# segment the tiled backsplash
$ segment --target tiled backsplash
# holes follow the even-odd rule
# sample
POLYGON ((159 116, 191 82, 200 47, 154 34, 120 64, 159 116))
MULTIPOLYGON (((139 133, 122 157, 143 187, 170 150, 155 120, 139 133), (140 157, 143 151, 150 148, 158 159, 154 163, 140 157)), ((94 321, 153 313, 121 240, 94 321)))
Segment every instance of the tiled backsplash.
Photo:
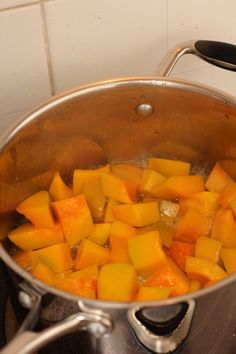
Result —
MULTIPOLYGON (((236 44, 236 0, 197 0, 128 0, 13 0, 0 0, 0 130, 2 130, 19 116, 46 100, 52 95, 72 87, 94 81, 123 76, 150 76, 155 73, 159 63, 167 50, 178 43, 191 39, 210 39, 230 42, 236 44)), ((236 96, 236 73, 225 71, 212 66, 192 56, 185 56, 176 66, 172 75, 208 84, 236 96)))

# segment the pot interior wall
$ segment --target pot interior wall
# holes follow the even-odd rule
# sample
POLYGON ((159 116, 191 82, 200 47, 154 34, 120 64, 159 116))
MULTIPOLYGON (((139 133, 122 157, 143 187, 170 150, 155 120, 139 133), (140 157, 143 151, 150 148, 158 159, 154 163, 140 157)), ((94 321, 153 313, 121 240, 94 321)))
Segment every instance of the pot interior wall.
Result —
POLYGON ((225 98, 193 85, 180 83, 169 80, 152 80, 144 79, 106 83, 76 91, 56 100, 30 116, 14 131, 7 143, 3 142, 3 146, 0 158, 0 214, 2 219, 0 232, 3 237, 12 220, 12 212, 18 203, 31 194, 42 188, 47 188, 55 171, 59 170, 66 181, 71 182, 73 170, 77 168, 89 168, 110 162, 127 161, 135 161, 141 165, 146 156, 158 156, 186 160, 204 171, 212 167, 215 161, 220 160, 225 167, 236 178, 236 111, 234 102, 226 102, 225 98), (152 115, 145 118, 139 116, 136 111, 137 105, 142 103, 151 104, 154 111, 152 115))

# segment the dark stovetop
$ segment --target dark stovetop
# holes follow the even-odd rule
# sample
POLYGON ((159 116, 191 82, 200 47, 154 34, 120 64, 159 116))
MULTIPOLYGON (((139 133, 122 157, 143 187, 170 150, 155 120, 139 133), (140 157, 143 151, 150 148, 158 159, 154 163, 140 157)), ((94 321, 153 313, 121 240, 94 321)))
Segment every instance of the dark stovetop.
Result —
MULTIPOLYGON (((236 282, 227 287, 200 299, 197 304, 191 328, 188 336, 181 348, 175 354, 236 354, 236 282)), ((96 350, 96 354, 114 354, 115 352, 121 354, 141 354, 139 353, 147 354, 151 352, 141 346, 132 333, 127 333, 128 327, 126 328, 123 324, 124 319, 121 314, 121 319, 123 327, 119 326, 119 319, 118 317, 113 340, 108 337, 103 344, 104 351, 100 349, 96 350), (129 340, 125 342, 128 337, 129 340)), ((40 351, 41 354, 62 354, 66 353, 75 354, 92 354, 91 345, 89 345, 90 339, 86 332, 78 332, 62 338, 58 341, 53 343, 46 348, 40 351)), ((0 260, 0 348, 4 346, 6 342, 6 326, 8 331, 15 332, 17 320, 9 314, 9 307, 6 306, 10 289, 6 274, 3 269, 0 260)), ((13 296, 12 306, 17 314, 18 319, 26 311, 20 308, 15 300, 13 296)))

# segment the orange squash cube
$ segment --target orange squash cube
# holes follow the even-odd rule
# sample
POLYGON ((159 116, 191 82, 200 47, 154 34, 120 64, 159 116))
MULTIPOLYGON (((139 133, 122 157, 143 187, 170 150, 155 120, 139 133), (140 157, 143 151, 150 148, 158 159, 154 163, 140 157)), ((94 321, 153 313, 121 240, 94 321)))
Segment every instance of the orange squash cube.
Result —
POLYGON ((66 271, 72 268, 72 261, 70 249, 67 243, 61 243, 59 244, 43 248, 42 249, 30 252, 30 256, 33 269, 38 263, 42 263, 46 265, 55 273, 61 273, 66 271))
POLYGON ((225 268, 228 274, 231 274, 236 272, 236 248, 224 248, 220 250, 220 257, 222 260, 225 268))
POLYGON ((116 219, 120 221, 128 224, 132 226, 141 227, 143 227, 157 222, 160 218, 159 206, 157 202, 151 202, 147 203, 139 203, 127 204, 117 205, 112 207, 112 211, 116 219))
POLYGON ((16 209, 20 214, 22 214, 36 226, 40 228, 52 228, 56 225, 55 224, 50 204, 51 203, 51 199, 49 193, 46 191, 39 191, 26 199, 17 206, 16 209))
POLYGON ((209 234, 210 228, 211 223, 209 218, 206 217, 202 214, 198 212, 193 210, 190 210, 178 220, 176 227, 175 239, 180 241, 187 242, 195 242, 198 238, 202 236, 206 236, 209 234))
POLYGON ((115 221, 115 222, 111 224, 110 229, 110 235, 114 236, 123 237, 131 237, 137 235, 137 230, 132 226, 125 223, 119 221, 115 221))
POLYGON ((53 245, 59 243, 63 243, 64 239, 63 232, 60 224, 55 224, 54 228, 47 229, 35 227, 32 223, 25 223, 10 232, 8 236, 11 241, 16 245, 25 251, 29 251, 34 250, 53 245))
POLYGON ((202 287, 202 285, 199 281, 191 279, 189 281, 189 292, 194 292, 200 290, 202 287))
POLYGON ((131 203, 135 201, 136 199, 137 188, 136 188, 135 184, 132 183, 124 180, 119 179, 119 178, 112 175, 106 174, 104 173, 101 178, 102 180, 102 186, 103 192, 105 196, 113 199, 123 203, 131 203))
POLYGON ((129 238, 128 243, 128 250, 130 258, 135 268, 141 275, 145 277, 149 275, 159 268, 166 264, 166 257, 165 253, 162 248, 161 240, 160 235, 158 231, 153 231, 140 235, 129 238))
POLYGON ((100 180, 103 173, 110 173, 110 166, 108 165, 103 166, 103 167, 92 170, 86 170, 78 169, 74 170, 73 177, 73 191, 74 195, 76 195, 83 194, 84 188, 87 182, 89 182, 92 180, 100 180))
POLYGON ((115 215, 114 217, 113 212, 112 210, 113 206, 118 205, 122 204, 121 203, 113 199, 109 198, 109 199, 105 208, 104 217, 104 222, 107 223, 111 223, 115 221, 115 215))
POLYGON ((134 234, 125 233, 121 234, 116 233, 114 234, 111 233, 110 238, 109 236, 111 249, 110 252, 110 262, 123 263, 131 263, 131 262, 128 250, 128 241, 132 236, 133 238, 134 234))
POLYGON ((229 205, 233 213, 235 218, 236 218, 236 197, 234 198, 233 199, 229 201, 229 205))
POLYGON ((159 158, 149 158, 148 161, 148 168, 149 168, 156 171, 161 174, 167 177, 174 176, 185 176, 189 174, 190 168, 190 163, 176 160, 172 160, 159 158))
POLYGON ((191 209, 203 214, 207 217, 212 217, 216 212, 219 205, 219 193, 217 192, 213 192, 206 191, 194 194, 191 198, 181 198, 179 202, 180 210, 181 213, 185 213, 189 210, 191 209))
MULTIPOLYGON (((222 242, 217 241, 212 238, 206 237, 201 237, 196 241, 195 256, 198 258, 207 259, 217 263, 219 259, 219 253, 222 246, 222 242)), ((194 255, 189 254, 189 256, 193 256, 194 255)))
POLYGON ((12 255, 13 260, 21 267, 26 270, 29 270, 31 267, 31 261, 30 252, 26 251, 18 250, 12 255))
POLYGON ((90 266, 77 271, 70 272, 65 276, 68 278, 72 278, 76 279, 83 278, 88 278, 92 279, 97 280, 99 274, 99 270, 97 265, 92 265, 94 266, 90 266))
POLYGON ((96 281, 93 280, 95 279, 87 278, 83 277, 78 279, 74 278, 68 278, 62 279, 59 278, 55 280, 54 286, 59 289, 70 293, 74 295, 75 295, 87 298, 95 299, 96 297, 96 281))
POLYGON ((209 191, 221 192, 226 186, 229 182, 233 182, 232 178, 228 175, 228 174, 222 167, 219 162, 217 162, 209 175, 205 184, 206 189, 209 191))
POLYGON ((79 242, 85 237, 88 237, 93 232, 94 228, 92 219, 91 214, 86 201, 83 195, 80 195, 59 201, 53 202, 52 206, 62 226, 64 234, 66 240, 70 246, 75 245, 79 242))
POLYGON ((121 179, 124 180, 131 182, 137 186, 139 185, 142 177, 143 172, 142 169, 136 166, 129 164, 111 164, 110 167, 112 174, 121 179))
POLYGON ((223 206, 226 209, 230 207, 230 203, 235 197, 236 199, 236 183, 234 182, 230 182, 224 187, 219 195, 219 204, 223 206))
POLYGON ((42 263, 39 262, 33 269, 32 271, 32 275, 39 279, 41 281, 49 285, 53 286, 55 282, 55 276, 51 269, 46 264, 42 263))
POLYGON ((176 264, 168 257, 167 258, 166 264, 158 269, 152 274, 148 277, 144 283, 144 286, 161 287, 167 288, 170 289, 170 294, 171 296, 175 296, 182 295, 187 293, 189 289, 189 284, 188 280, 186 276, 176 264))
POLYGON ((140 192, 150 194, 153 187, 159 185, 163 184, 166 180, 166 177, 155 171, 153 170, 147 169, 143 171, 142 179, 138 188, 140 192))
POLYGON ((166 299, 168 298, 170 294, 170 290, 169 288, 159 287, 152 287, 140 286, 137 296, 136 300, 139 301, 152 301, 166 299))
POLYGON ((138 234, 143 234, 150 231, 158 231, 161 237, 162 245, 168 248, 171 247, 172 241, 173 241, 174 233, 175 232, 174 228, 160 221, 160 222, 153 224, 137 229, 138 230, 138 234))
POLYGON ((97 291, 98 299, 102 300, 121 301, 130 301, 134 299, 136 292, 138 288, 138 278, 137 274, 133 265, 124 263, 110 263, 103 266, 100 271, 98 278, 98 282, 97 291))
POLYGON ((188 256, 186 259, 185 267, 185 271, 190 278, 193 279, 197 280, 204 284, 212 280, 218 280, 222 279, 227 276, 226 272, 217 264, 215 262, 208 260, 195 257, 188 256))
POLYGON ((195 254, 195 246, 194 244, 178 241, 173 241, 170 248, 166 250, 167 255, 178 265, 180 269, 185 270, 185 264, 187 256, 194 256, 195 254))
POLYGON ((88 237, 88 240, 92 241, 102 246, 104 246, 107 241, 109 237, 110 231, 110 223, 97 223, 99 224, 94 224, 94 230, 92 234, 88 237))
POLYGON ((100 221, 102 218, 106 202, 106 198, 103 193, 101 179, 99 178, 97 179, 92 179, 86 182, 86 183, 83 190, 83 194, 86 200, 92 216, 96 219, 100 221))
POLYGON ((174 198, 183 197, 190 197, 194 194, 197 193, 202 192, 205 190, 203 177, 201 176, 193 175, 195 176, 190 175, 192 176, 174 176, 167 178, 167 179, 163 184, 152 187, 151 194, 156 197, 169 200, 174 198))
POLYGON ((59 173, 60 172, 56 172, 49 187, 49 193, 53 201, 56 201, 65 199, 69 198, 73 196, 73 192, 72 191, 65 183, 62 179, 59 173))
POLYGON ((236 247, 236 222, 234 218, 233 214, 231 210, 219 210, 217 213, 213 223, 211 237, 216 240, 222 242, 223 246, 224 247, 228 248, 232 248, 236 247))
POLYGON ((85 239, 80 243, 80 244, 75 261, 75 266, 80 269, 95 265, 102 265, 108 262, 110 258, 110 253, 109 249, 101 246, 89 240, 85 239))

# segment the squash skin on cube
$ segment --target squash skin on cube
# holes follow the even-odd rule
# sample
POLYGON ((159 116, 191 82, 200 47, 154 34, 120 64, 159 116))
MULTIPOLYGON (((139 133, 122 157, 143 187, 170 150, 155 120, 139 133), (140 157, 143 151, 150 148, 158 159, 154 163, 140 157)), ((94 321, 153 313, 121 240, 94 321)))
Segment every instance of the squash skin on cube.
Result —
POLYGON ((126 181, 119 179, 119 178, 109 174, 108 174, 103 173, 101 178, 102 182, 102 187, 104 195, 117 201, 123 203, 131 203, 135 201, 136 200, 136 196, 137 190, 136 185, 128 181, 126 181))
POLYGON ((58 171, 54 175, 53 179, 49 187, 49 193, 53 201, 56 201, 65 199, 69 198, 73 196, 73 192, 72 191, 65 183, 62 179, 58 171))
POLYGON ((32 223, 25 223, 10 232, 8 236, 11 241, 16 245, 25 251, 29 251, 38 249, 60 243, 64 243, 64 238, 62 229, 59 223, 55 224, 54 228, 47 229, 35 227, 32 223))
POLYGON ((236 247, 236 222, 234 218, 233 214, 231 210, 219 210, 217 213, 213 223, 211 237, 214 239, 219 241, 223 243, 223 247, 229 248, 233 248, 236 247))
POLYGON ((159 158, 149 158, 148 161, 148 167, 167 177, 174 176, 184 176, 189 174, 190 168, 190 163, 176 160, 163 159, 159 158))
POLYGON ((86 183, 83 190, 83 194, 86 200, 92 216, 98 220, 100 221, 102 218, 106 202, 106 198, 103 193, 101 179, 99 178, 97 179, 92 179, 86 183))
MULTIPOLYGON (((217 241, 212 238, 206 237, 201 237, 196 241, 195 256, 198 258, 207 259, 217 263, 219 259, 219 253, 222 246, 222 242, 217 241)), ((193 255, 188 255, 191 256, 193 255)))
POLYGON ((109 262, 110 257, 110 253, 109 249, 101 246, 89 240, 85 239, 80 243, 80 244, 75 261, 75 266, 80 269, 81 269, 95 265, 102 265, 108 262, 109 262))
POLYGON ((209 218, 206 217, 202 214, 198 212, 193 210, 189 210, 186 214, 181 217, 177 223, 176 228, 175 239, 181 241, 186 242, 190 242, 194 243, 198 238, 202 236, 206 236, 209 234, 211 222, 209 218))
POLYGON ((154 186, 151 191, 152 195, 159 198, 169 200, 180 197, 190 197, 196 193, 202 192, 205 190, 204 185, 204 181, 202 176, 194 175, 188 176, 174 176, 167 178, 166 182, 160 185, 154 186))
POLYGON ((48 266, 55 273, 61 273, 66 271, 72 268, 73 263, 72 261, 70 249, 67 243, 61 243, 59 244, 43 248, 42 249, 30 252, 30 256, 33 269, 38 263, 42 263, 48 266))
POLYGON ((232 274, 236 272, 236 248, 224 248, 220 250, 220 257, 222 260, 225 268, 228 274, 232 274))
POLYGON ((169 288, 159 287, 152 287, 140 286, 136 299, 138 301, 152 301, 166 299, 168 298, 170 294, 170 290, 169 288))
POLYGON ((110 263, 103 266, 100 271, 98 278, 98 287, 97 289, 98 299, 102 300, 121 301, 132 301, 135 295, 138 288, 138 278, 137 274, 133 265, 124 263, 110 263))
POLYGON ((209 175, 205 184, 206 189, 209 191, 221 192, 226 186, 229 182, 233 182, 232 178, 228 175, 228 174, 222 167, 219 162, 217 162, 209 175))
POLYGON ((219 265, 212 261, 204 259, 189 256, 186 258, 185 271, 191 279, 197 280, 204 284, 208 282, 209 281, 215 280, 219 280, 224 278, 228 275, 226 273, 219 265))
POLYGON ((94 230, 94 227, 92 219, 91 214, 86 201, 83 195, 79 195, 64 200, 53 202, 52 206, 62 226, 64 234, 66 240, 70 246, 75 245, 79 242, 84 238, 89 236, 94 230))
POLYGON ((125 204, 113 206, 112 209, 113 214, 117 220, 128 224, 132 226, 141 227, 143 227, 157 222, 160 218, 159 206, 157 202, 150 202, 148 203, 141 203, 125 204))
POLYGON ((151 231, 144 234, 132 237, 128 241, 128 250, 130 258, 134 266, 138 273, 139 273, 144 277, 146 277, 152 273, 159 268, 166 264, 167 259, 165 253, 162 248, 161 239, 160 235, 158 231, 151 231))
POLYGON ((187 256, 194 256, 195 254, 195 246, 194 244, 178 241, 173 241, 170 248, 166 250, 167 255, 178 265, 180 269, 184 271, 185 269, 185 265, 187 256))
POLYGON ((73 177, 73 191, 74 195, 78 195, 83 193, 84 188, 86 184, 87 183, 93 180, 101 180, 101 175, 104 173, 110 173, 110 166, 108 165, 103 166, 103 167, 92 170, 86 170, 78 169, 74 170, 73 177))
POLYGON ((110 231, 110 223, 97 223, 99 224, 94 224, 94 230, 93 232, 87 239, 96 243, 102 246, 104 246, 107 241, 109 237, 110 231))
POLYGON ((55 227, 54 217, 53 216, 50 204, 51 202, 51 198, 48 192, 46 191, 39 191, 26 199, 17 206, 16 209, 20 214, 22 214, 36 226, 42 228, 51 228, 55 227))
POLYGON ((131 182, 137 186, 139 185, 142 177, 143 172, 141 168, 138 167, 131 164, 111 164, 110 167, 112 174, 119 178, 123 180, 127 180, 127 181, 131 182))
POLYGON ((186 276, 176 264, 168 257, 167 256, 167 260, 166 265, 165 265, 161 267, 154 273, 149 276, 146 280, 143 285, 146 286, 162 287, 169 288, 170 290, 170 296, 174 296, 183 295, 187 293, 189 289, 189 284, 188 280, 186 276))
POLYGON ((152 188, 155 186, 163 184, 166 180, 167 178, 157 172, 153 170, 145 169, 143 172, 142 178, 140 184, 138 188, 140 192, 149 194, 151 195, 152 188))

